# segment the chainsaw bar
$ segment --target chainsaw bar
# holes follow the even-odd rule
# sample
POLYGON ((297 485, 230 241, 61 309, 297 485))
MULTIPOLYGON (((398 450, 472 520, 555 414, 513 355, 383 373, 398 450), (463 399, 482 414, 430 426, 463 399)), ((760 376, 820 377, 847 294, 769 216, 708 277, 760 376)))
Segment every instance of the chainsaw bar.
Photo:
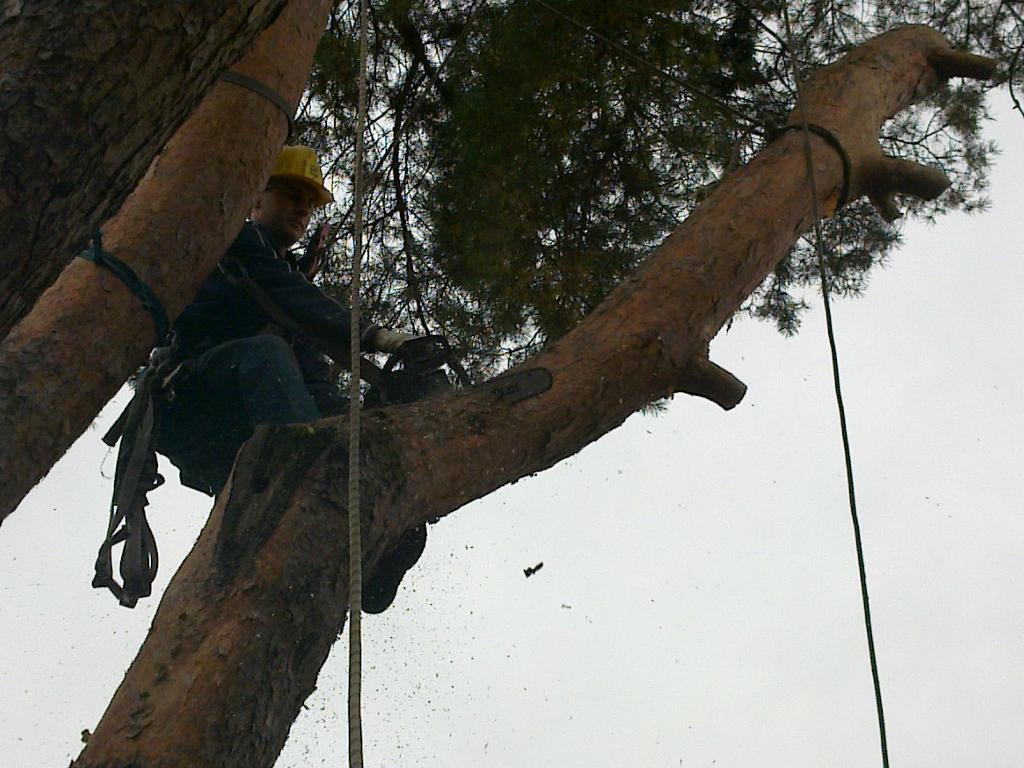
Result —
POLYGON ((551 373, 545 368, 533 368, 504 374, 475 386, 474 389, 486 391, 494 395, 496 400, 503 402, 514 403, 539 395, 551 388, 553 381, 551 373))

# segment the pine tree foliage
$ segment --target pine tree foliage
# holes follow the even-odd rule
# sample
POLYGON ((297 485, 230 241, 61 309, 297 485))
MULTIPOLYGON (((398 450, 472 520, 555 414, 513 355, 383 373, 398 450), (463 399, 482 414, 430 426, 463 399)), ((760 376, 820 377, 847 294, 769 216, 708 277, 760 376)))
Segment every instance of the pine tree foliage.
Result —
MULTIPOLYGON (((743 162, 771 139, 792 108, 795 93, 781 3, 666 0, 385 0, 371 5, 368 231, 364 279, 366 309, 379 323, 448 335, 473 372, 498 371, 572 328, 706 195, 723 173, 743 162)), ((1016 63, 1024 40, 1024 20, 1010 2, 801 0, 789 3, 795 64, 801 74, 833 60, 867 38, 904 23, 925 23, 940 29, 955 46, 1016 63)), ((886 152, 942 167, 954 182, 950 191, 932 203, 903 202, 910 217, 931 219, 948 210, 974 211, 985 207, 986 170, 995 148, 980 138, 986 84, 957 83, 888 124, 882 134, 886 152)), ((300 119, 301 137, 326 156, 339 204, 329 215, 335 242, 325 285, 342 292, 351 251, 353 131, 357 87, 356 2, 339 3, 322 42, 300 119)), ((825 224, 831 290, 857 296, 899 239, 899 228, 888 225, 865 202, 856 202, 825 224)), ((753 296, 746 310, 792 333, 818 276, 811 246, 802 242, 753 296)), ((1014 65, 1010 81, 1019 87, 1020 74, 1014 65)))

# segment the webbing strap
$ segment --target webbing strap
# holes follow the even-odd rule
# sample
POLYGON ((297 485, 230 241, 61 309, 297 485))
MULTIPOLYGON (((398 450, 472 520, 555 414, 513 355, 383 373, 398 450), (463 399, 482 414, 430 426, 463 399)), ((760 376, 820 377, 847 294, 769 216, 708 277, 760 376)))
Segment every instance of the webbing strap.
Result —
POLYGON ((292 107, 280 94, 261 81, 231 70, 221 73, 221 80, 247 89, 261 96, 277 106, 287 121, 288 127, 288 134, 286 142, 291 138, 293 131, 292 107))
POLYGON ((106 537, 98 551, 92 587, 109 589, 123 606, 134 607, 138 599, 150 595, 158 567, 158 553, 155 539, 145 514, 148 493, 165 482, 157 470, 156 458, 152 445, 153 412, 152 391, 157 374, 151 366, 139 376, 133 398, 119 420, 121 443, 118 454, 106 537), (119 567, 122 582, 118 584, 113 573, 113 546, 123 544, 119 567))
POLYGON ((78 256, 109 270, 137 296, 153 319, 156 336, 156 347, 164 346, 168 338, 170 326, 166 310, 154 291, 140 279, 130 266, 102 248, 102 232, 96 229, 91 247, 78 256))

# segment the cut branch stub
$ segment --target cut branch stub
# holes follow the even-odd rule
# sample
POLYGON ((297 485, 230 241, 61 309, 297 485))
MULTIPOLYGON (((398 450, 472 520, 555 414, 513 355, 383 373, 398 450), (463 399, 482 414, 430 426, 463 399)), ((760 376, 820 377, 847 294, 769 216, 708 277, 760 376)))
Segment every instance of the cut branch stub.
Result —
POLYGON ((900 217, 900 211, 894 200, 894 193, 909 194, 922 200, 931 200, 941 195, 950 184, 949 179, 941 169, 901 159, 889 157, 879 153, 878 157, 866 164, 863 173, 868 195, 872 202, 886 221, 891 222, 900 217))
POLYGON ((998 62, 992 58, 946 48, 934 50, 928 57, 928 62, 941 78, 948 79, 954 77, 964 77, 973 79, 986 80, 994 78, 997 74, 998 62))
POLYGON ((738 404, 746 394, 747 386, 730 372, 712 362, 705 356, 698 356, 687 366, 678 386, 681 392, 710 400, 725 410, 730 410, 738 404))
MULTIPOLYGON (((987 79, 995 73, 998 63, 990 58, 952 50, 943 36, 929 27, 915 26, 900 29, 880 36, 857 48, 840 61, 814 73, 800 88, 799 104, 790 117, 790 124, 799 125, 803 120, 822 127, 832 134, 847 153, 850 163, 849 200, 867 195, 886 220, 891 221, 901 216, 893 195, 906 194, 926 200, 934 199, 949 186, 949 181, 941 169, 885 156, 877 139, 881 125, 895 114, 886 107, 897 102, 916 101, 923 94, 934 92, 947 78, 956 76, 987 79), (877 77, 878 70, 895 72, 922 72, 921 78, 912 81, 899 77, 877 77), (895 46, 889 42, 894 34, 911 44, 895 46), (910 89, 902 98, 894 91, 910 89)), ((823 149, 828 145, 819 139, 817 145, 823 149)))

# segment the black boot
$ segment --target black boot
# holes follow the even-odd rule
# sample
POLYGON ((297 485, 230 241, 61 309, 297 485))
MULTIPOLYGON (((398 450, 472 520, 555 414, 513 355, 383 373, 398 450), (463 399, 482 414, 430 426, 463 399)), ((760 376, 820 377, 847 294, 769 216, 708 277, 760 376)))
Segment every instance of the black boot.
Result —
POLYGON ((405 574, 419 559, 424 551, 427 533, 425 524, 407 531, 395 547, 385 553, 371 577, 364 586, 362 598, 363 603, 362 608, 365 613, 378 614, 389 608, 395 598, 400 584, 405 574))

